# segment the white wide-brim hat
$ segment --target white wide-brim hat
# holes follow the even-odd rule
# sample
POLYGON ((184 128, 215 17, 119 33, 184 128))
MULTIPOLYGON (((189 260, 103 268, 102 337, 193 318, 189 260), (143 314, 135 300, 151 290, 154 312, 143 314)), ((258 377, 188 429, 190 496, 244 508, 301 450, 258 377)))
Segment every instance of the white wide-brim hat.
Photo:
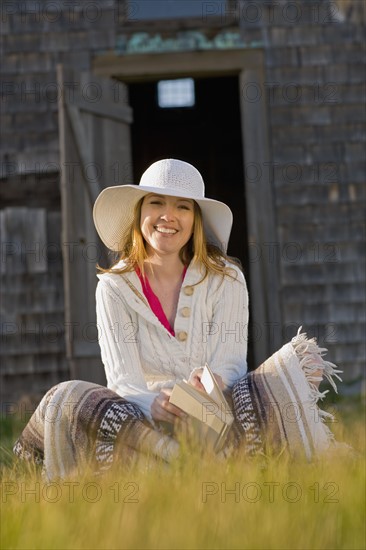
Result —
POLYGON ((225 203, 204 197, 205 188, 203 179, 199 171, 189 163, 174 159, 164 159, 154 163, 143 173, 139 185, 122 185, 105 188, 96 199, 93 211, 93 217, 96 229, 103 243, 110 249, 114 251, 120 251, 122 241, 133 221, 135 204, 145 195, 151 193, 192 199, 198 203, 202 212, 203 224, 207 242, 216 245, 226 253, 231 230, 233 218, 231 210, 225 203))

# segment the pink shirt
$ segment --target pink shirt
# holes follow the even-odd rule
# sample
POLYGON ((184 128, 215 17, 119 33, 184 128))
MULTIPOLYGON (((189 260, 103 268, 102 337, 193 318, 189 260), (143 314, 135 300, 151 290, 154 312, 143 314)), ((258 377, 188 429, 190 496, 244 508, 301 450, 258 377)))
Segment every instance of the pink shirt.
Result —
MULTIPOLYGON (((151 287, 148 279, 146 275, 143 277, 139 268, 137 266, 135 270, 139 278, 141 283, 144 294, 147 299, 151 309, 165 328, 175 337, 175 333, 168 320, 161 305, 160 301, 153 291, 151 287)), ((182 282, 183 282, 187 269, 185 265, 182 276, 182 282)))

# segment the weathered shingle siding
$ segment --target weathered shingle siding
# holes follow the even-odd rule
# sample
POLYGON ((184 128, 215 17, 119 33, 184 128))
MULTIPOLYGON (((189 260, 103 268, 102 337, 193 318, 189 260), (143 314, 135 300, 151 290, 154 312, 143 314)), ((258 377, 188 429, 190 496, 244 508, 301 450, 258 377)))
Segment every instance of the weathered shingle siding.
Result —
POLYGON ((55 383, 68 376, 65 354, 65 336, 62 261, 60 243, 60 212, 26 206, 6 207, 0 211, 2 258, 1 284, 2 288, 1 313, 1 395, 3 400, 19 396, 23 393, 42 393, 50 382, 55 383), (6 267, 2 261, 6 259, 6 267))
MULTIPOLYGON (((278 230, 271 243, 263 243, 262 257, 276 268, 273 258, 279 261, 283 326, 277 328, 287 340, 300 324, 330 350, 329 357, 342 366, 345 380, 353 381, 360 377, 365 358, 364 336, 365 332, 365 118, 364 13, 359 2, 351 4, 332 21, 324 2, 298 2, 302 16, 293 24, 282 15, 286 2, 278 1, 279 10, 270 15, 270 3, 257 0, 262 16, 255 22, 246 21, 240 16, 228 16, 214 22, 184 20, 172 22, 164 36, 171 36, 187 29, 197 29, 211 37, 222 30, 240 32, 248 47, 262 47, 266 54, 266 88, 272 164, 260 169, 271 170, 278 230)), ((24 14, 24 2, 7 2, 2 14, 3 56, 2 67, 3 122, 2 127, 0 198, 2 213, 2 241, 11 248, 2 249, 2 269, 5 259, 9 267, 1 274, 2 295, 1 317, 2 329, 2 399, 10 400, 28 391, 42 392, 54 383, 68 377, 64 339, 64 312, 60 234, 59 152, 58 135, 56 65, 61 62, 80 71, 89 70, 95 54, 114 49, 135 31, 160 32, 160 22, 127 24, 122 2, 109 1, 77 2, 71 11, 66 2, 27 2, 28 6, 41 5, 39 17, 24 14), (42 237, 48 244, 46 256, 39 272, 32 267, 30 255, 17 254, 19 230, 25 242, 30 233, 32 215, 45 220, 42 237), (38 322, 41 332, 46 327, 51 333, 38 340, 32 331, 38 322), (99 16, 85 15, 85 6, 97 5, 99 16), (18 230, 9 227, 9 217, 18 221, 18 230)))
POLYGON ((329 358, 339 363, 344 370, 343 380, 351 382, 361 377, 365 358, 365 259, 366 175, 365 87, 364 28, 345 22, 334 22, 326 25, 280 26, 271 29, 271 45, 266 56, 273 165, 273 182, 275 193, 282 289, 281 297, 284 326, 294 326, 302 324, 309 334, 317 336, 321 344, 329 349, 329 358))
POLYGON ((114 47, 116 14, 114 0, 70 3, 61 0, 50 2, 44 0, 40 2, 7 2, 2 11, 3 58, 1 70, 4 105, 3 109, 7 118, 3 138, 5 146, 1 153, 2 168, 1 177, 19 172, 44 172, 59 166, 57 110, 58 87, 56 77, 56 67, 59 62, 73 67, 78 71, 89 70, 93 54, 98 51, 114 47))
POLYGON ((56 64, 72 65, 77 71, 89 70, 94 52, 115 46, 115 25, 114 2, 102 2, 78 2, 72 6, 66 2, 5 2, 2 7, 3 59, 1 69, 3 112, 0 183, 1 231, 1 365, 0 396, 3 403, 14 401, 26 393, 41 394, 54 384, 70 377, 65 351, 65 327, 61 239, 60 170, 57 99, 60 92, 56 79, 56 64), (32 234, 34 219, 43 221, 41 234, 32 234), (85 9, 88 5, 90 10, 86 17, 85 9))

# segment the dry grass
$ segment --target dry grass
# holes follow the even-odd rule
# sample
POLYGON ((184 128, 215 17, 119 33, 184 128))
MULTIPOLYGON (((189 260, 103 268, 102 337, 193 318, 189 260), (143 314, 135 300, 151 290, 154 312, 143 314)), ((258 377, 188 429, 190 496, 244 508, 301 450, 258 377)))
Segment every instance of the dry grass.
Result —
POLYGON ((290 549, 362 549, 366 547, 365 530, 365 459, 364 407, 359 401, 356 407, 347 402, 342 407, 342 422, 334 423, 333 430, 339 439, 347 441, 357 450, 356 456, 333 456, 313 464, 288 463, 284 457, 249 463, 241 459, 219 462, 208 456, 202 457, 197 453, 185 452, 173 466, 165 467, 161 464, 141 464, 128 473, 111 476, 102 479, 91 476, 47 485, 36 471, 25 472, 10 460, 10 453, 3 449, 1 525, 1 549, 60 549, 191 548, 290 549))

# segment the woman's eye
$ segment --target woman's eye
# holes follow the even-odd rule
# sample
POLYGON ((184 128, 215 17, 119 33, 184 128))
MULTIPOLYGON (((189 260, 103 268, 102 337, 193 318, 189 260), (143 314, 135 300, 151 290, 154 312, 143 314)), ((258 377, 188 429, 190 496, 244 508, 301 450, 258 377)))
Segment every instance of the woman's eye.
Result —
MULTIPOLYGON (((149 201, 149 204, 152 205, 158 205, 160 206, 164 204, 163 201, 156 199, 149 201)), ((182 205, 177 205, 177 207, 178 209, 191 210, 191 208, 190 206, 185 204, 180 204, 182 205)))

